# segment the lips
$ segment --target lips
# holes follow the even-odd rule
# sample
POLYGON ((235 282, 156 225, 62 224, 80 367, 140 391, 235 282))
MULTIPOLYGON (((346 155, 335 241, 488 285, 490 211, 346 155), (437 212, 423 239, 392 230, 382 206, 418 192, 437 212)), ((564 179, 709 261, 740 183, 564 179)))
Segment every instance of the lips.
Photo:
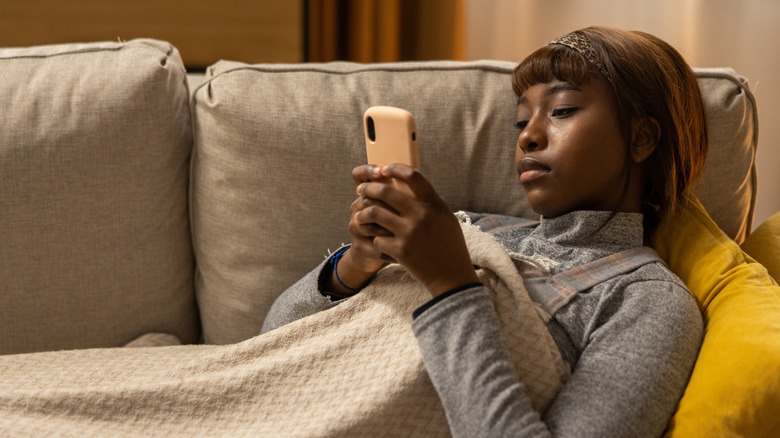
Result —
POLYGON ((520 177, 520 182, 524 184, 532 182, 534 180, 544 176, 552 170, 550 168, 541 162, 533 158, 525 157, 520 160, 517 165, 517 171, 520 177))

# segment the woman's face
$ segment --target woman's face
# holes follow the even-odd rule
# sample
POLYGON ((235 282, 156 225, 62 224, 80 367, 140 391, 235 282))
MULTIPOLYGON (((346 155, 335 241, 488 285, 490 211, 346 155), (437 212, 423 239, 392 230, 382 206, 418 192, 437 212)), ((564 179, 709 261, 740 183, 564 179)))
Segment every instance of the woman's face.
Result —
POLYGON ((518 127, 521 131, 517 143, 515 164, 530 206, 538 213, 546 217, 553 217, 576 210, 614 210, 618 208, 626 181, 626 142, 621 133, 617 119, 616 108, 607 80, 592 76, 587 83, 579 86, 559 81, 537 84, 527 89, 519 99, 518 112, 518 127))

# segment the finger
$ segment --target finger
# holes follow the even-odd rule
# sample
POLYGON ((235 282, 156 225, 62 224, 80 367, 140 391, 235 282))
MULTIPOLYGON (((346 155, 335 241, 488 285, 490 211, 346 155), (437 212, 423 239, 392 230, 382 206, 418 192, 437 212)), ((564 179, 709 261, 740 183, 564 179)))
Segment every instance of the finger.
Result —
POLYGON ((367 237, 393 237, 394 235, 393 233, 380 226, 376 224, 368 224, 364 225, 359 225, 359 229, 361 233, 367 237))
MULTIPOLYGON (((366 208, 370 206, 376 205, 384 207, 388 210, 396 214, 411 200, 410 196, 400 191, 392 185, 387 183, 373 182, 360 183, 356 188, 356 193, 360 197, 369 199, 373 201, 373 205, 367 205, 366 208)), ((369 204, 372 202, 368 201, 369 204)))
POLYGON ((396 259, 389 254, 394 253, 393 240, 388 238, 378 237, 373 239, 372 243, 374 250, 380 254, 380 258, 384 261, 390 263, 397 263, 396 259))
POLYGON ((348 224, 348 231, 354 236, 365 238, 372 238, 376 236, 392 236, 393 234, 389 231, 374 223, 361 223, 357 216, 357 213, 369 207, 374 206, 381 208, 387 208, 384 203, 369 198, 361 197, 357 197, 353 202, 351 206, 351 213, 350 220, 348 224))
POLYGON ((383 261, 381 252, 378 251, 373 245, 373 239, 366 239, 364 240, 353 241, 351 246, 350 251, 353 251, 353 260, 360 260, 364 261, 369 260, 378 260, 383 261))
POLYGON ((372 165, 366 165, 368 164, 355 167, 352 171, 352 177, 356 184, 360 184, 360 183, 378 180, 382 179, 381 171, 378 166, 372 165))
POLYGON ((362 210, 371 206, 377 206, 388 209, 395 214, 399 214, 396 210, 384 202, 380 200, 361 196, 356 199, 354 209, 355 212, 362 210))
MULTIPOLYGON (((353 216, 355 223, 361 227, 374 225, 382 228, 386 230, 391 234, 388 235, 395 236, 401 225, 402 220, 398 215, 387 209, 377 205, 373 205, 359 211, 353 216)), ((366 229, 373 230, 370 227, 366 229)))
POLYGON ((437 191, 424 175, 418 170, 405 165, 396 163, 385 166, 380 169, 382 177, 393 178, 404 182, 414 193, 417 198, 422 201, 431 203, 436 202, 443 202, 437 191))

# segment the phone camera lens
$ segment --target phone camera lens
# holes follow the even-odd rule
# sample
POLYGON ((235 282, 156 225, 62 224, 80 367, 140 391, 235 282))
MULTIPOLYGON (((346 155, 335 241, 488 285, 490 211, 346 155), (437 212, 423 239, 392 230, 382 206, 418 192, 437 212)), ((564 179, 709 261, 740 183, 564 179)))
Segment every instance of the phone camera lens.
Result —
POLYGON ((366 123, 368 136, 370 141, 374 142, 376 139, 375 127, 374 122, 372 117, 367 117, 366 123))

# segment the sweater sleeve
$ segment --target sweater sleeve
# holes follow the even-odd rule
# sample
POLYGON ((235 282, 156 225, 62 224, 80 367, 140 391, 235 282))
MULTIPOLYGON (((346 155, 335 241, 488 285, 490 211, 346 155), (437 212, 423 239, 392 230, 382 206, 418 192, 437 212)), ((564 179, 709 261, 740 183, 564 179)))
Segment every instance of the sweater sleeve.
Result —
POLYGON ((500 332, 498 317, 486 290, 481 285, 450 296, 429 307, 414 320, 413 325, 425 367, 443 404, 453 436, 473 437, 514 436, 550 436, 537 411, 533 410, 531 403, 512 363, 500 332))
POLYGON ((598 437, 612 436, 657 437, 662 435, 683 393, 697 357, 703 334, 703 322, 693 297, 682 286, 672 282, 649 280, 628 284, 622 293, 601 301, 593 319, 585 324, 584 338, 576 341, 586 343, 570 378, 543 417, 556 436, 598 437))
POLYGON ((336 306, 341 301, 332 299, 321 293, 322 278, 332 272, 327 259, 316 268, 307 274, 286 290, 275 300, 265 319, 260 333, 265 333, 288 323, 336 306))
POLYGON ((673 284, 660 282, 644 282, 630 287, 624 302, 601 313, 597 312, 590 321, 594 328, 570 378, 542 419, 532 408, 524 387, 513 366, 501 335, 497 316, 486 292, 481 288, 464 291, 438 303, 419 315, 413 325, 425 366, 444 406, 453 436, 562 436, 566 437, 659 436, 663 431, 684 389, 697 353, 702 331, 701 316, 687 291, 673 284))

